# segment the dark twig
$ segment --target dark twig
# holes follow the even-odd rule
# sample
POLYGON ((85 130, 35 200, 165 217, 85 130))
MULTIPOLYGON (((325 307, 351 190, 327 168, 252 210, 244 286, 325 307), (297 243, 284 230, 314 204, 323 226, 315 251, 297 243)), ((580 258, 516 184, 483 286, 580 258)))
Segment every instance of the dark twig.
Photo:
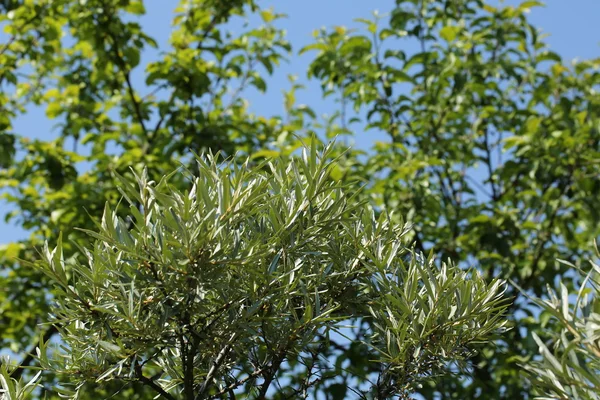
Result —
POLYGON ((227 344, 223 347, 213 362, 209 371, 207 375, 196 396, 196 400, 200 400, 215 375, 231 349, 233 343, 237 337, 237 333, 233 333, 227 344))
POLYGON ((267 368, 261 368, 263 369, 258 369, 254 371, 250 374, 242 379, 235 382, 224 388, 220 391, 211 397, 210 399, 216 399, 223 395, 232 391, 249 381, 256 378, 265 372, 267 368))
POLYGON ((169 400, 176 400, 174 396, 173 396, 167 392, 159 385, 153 380, 143 375, 142 367, 136 362, 135 367, 135 371, 137 379, 143 384, 152 388, 158 393, 165 398, 169 400))

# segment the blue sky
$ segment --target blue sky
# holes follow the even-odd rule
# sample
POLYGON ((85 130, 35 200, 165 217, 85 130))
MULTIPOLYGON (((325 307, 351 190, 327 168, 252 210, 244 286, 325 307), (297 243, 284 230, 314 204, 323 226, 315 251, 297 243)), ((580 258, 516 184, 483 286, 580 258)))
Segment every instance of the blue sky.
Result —
MULTIPOLYGON (((600 57, 600 25, 598 21, 600 14, 600 0, 573 0, 569 1, 549 0, 546 7, 533 9, 531 13, 531 22, 550 36, 546 40, 552 50, 560 54, 566 60, 600 57)), ((279 23, 287 30, 288 38, 296 51, 312 41, 312 32, 324 26, 344 25, 350 27, 358 27, 352 20, 358 17, 369 18, 373 10, 378 9, 380 13, 388 12, 395 5, 393 0, 281 0, 277 1, 264 1, 260 4, 271 6, 278 12, 287 14, 288 18, 279 23)), ((265 95, 251 90, 245 97, 250 101, 252 110, 260 115, 283 114, 282 90, 289 88, 287 74, 296 74, 307 89, 298 94, 298 102, 308 104, 320 114, 331 113, 336 109, 333 99, 322 100, 319 85, 315 82, 307 82, 305 73, 312 56, 311 53, 292 57, 288 63, 283 65, 267 80, 269 89, 265 95)), ((175 1, 157 0, 146 0, 147 15, 142 18, 141 22, 146 31, 158 40, 161 47, 165 48, 171 25, 171 16, 175 1)), ((26 114, 15 121, 14 128, 17 133, 42 139, 51 139, 54 135, 51 129, 55 122, 46 120, 44 109, 30 108, 26 114)), ((3 217, 0 221, 0 244, 26 237, 26 233, 20 228, 3 223, 3 217)), ((374 141, 383 139, 378 134, 357 132, 356 146, 369 147, 374 141)), ((142 63, 134 77, 134 83, 139 90, 143 92, 143 84, 142 65, 156 57, 156 52, 144 54, 142 63)), ((8 210, 6 204, 0 203, 0 213, 2 217, 8 210)), ((518 4, 520 1, 510 0, 505 4, 518 4)), ((0 36, 2 42, 7 38, 0 36)))

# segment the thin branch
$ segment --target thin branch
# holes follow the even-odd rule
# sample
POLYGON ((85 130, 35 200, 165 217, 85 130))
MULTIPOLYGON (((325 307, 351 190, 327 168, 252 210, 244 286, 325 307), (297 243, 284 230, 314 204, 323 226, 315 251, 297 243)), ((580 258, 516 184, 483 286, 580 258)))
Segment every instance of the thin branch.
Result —
MULTIPOLYGON (((105 34, 111 41, 110 49, 114 55, 114 60, 124 78, 128 94, 132 104, 136 118, 141 127, 143 132, 147 137, 148 131, 144 121, 144 118, 142 113, 141 104, 137 99, 131 80, 130 73, 131 72, 127 67, 127 65, 121 55, 117 39, 110 28, 110 24, 113 18, 113 13, 106 8, 102 11, 109 17, 103 21, 97 21, 103 30, 105 34)), ((143 148, 144 153, 147 151, 148 143, 146 143, 143 148)), ((148 137, 148 141, 150 141, 151 137, 148 137)))
POLYGON ((293 389, 292 393, 285 397, 286 399, 297 398, 296 396, 301 395, 301 398, 306 399, 308 398, 308 390, 322 380, 322 376, 320 374, 320 368, 318 368, 317 372, 313 371, 317 363, 319 356, 318 350, 313 349, 309 351, 310 355, 310 362, 301 362, 306 368, 306 375, 297 389, 293 389), (317 376, 314 380, 310 381, 313 376, 317 376))
POLYGON ((39 17, 43 16, 39 13, 39 12, 37 13, 36 13, 25 21, 22 25, 17 28, 17 33, 13 34, 0 50, 0 55, 3 55, 8 49, 13 42, 17 39, 17 35, 20 34, 22 29, 26 26, 31 23, 39 17))
POLYGON ((236 100, 240 94, 245 88, 248 80, 250 76, 254 69, 255 61, 254 59, 247 59, 247 67, 248 67, 247 71, 242 78, 239 85, 234 91, 231 96, 230 102, 228 104, 221 113, 221 117, 234 105, 236 100))
POLYGON ((476 187, 484 194, 494 200, 493 194, 488 192, 486 188, 478 182, 472 177, 466 174, 464 175, 465 179, 470 180, 474 185, 476 187))
POLYGON ((195 399, 200 400, 202 396, 208 387, 209 383, 210 383, 231 349, 232 345, 234 341, 238 336, 238 332, 233 333, 228 342, 221 350, 213 362, 204 382, 203 382, 195 399))
POLYGON ((166 349, 166 346, 162 345, 164 346, 161 346, 151 355, 147 358, 141 363, 141 367, 153 360, 153 359, 166 349))
POLYGON ((262 368, 254 371, 243 379, 239 380, 224 388, 220 391, 211 397, 210 399, 216 399, 224 394, 232 391, 249 381, 256 378, 265 372, 267 368, 262 368))
POLYGON ((153 136, 154 138, 157 134, 167 114, 168 108, 170 108, 173 103, 174 103, 176 90, 173 90, 169 99, 167 103, 167 107, 165 111, 165 113, 160 116, 159 120, 153 130, 153 136))
POLYGON ((145 95, 142 99, 145 100, 149 99, 159 92, 160 90, 168 88, 168 85, 166 84, 162 84, 158 85, 149 93, 145 95))
MULTIPOLYGON (((499 193, 498 199, 500 199, 505 195, 519 183, 520 178, 524 175, 525 171, 524 169, 520 169, 514 177, 511 183, 505 187, 504 188, 501 193, 499 193)), ((519 163, 520 159, 516 161, 519 163)))
MULTIPOLYGON (((280 348, 275 358, 270 365, 266 370, 267 374, 263 374, 264 380, 262 384, 258 395, 256 399, 259 400, 266 400, 266 395, 271 384, 275 378, 278 370, 285 359, 287 355, 289 347, 292 345, 293 341, 292 337, 295 335, 293 333, 288 339, 286 344, 280 348)), ((302 327, 298 328, 302 330, 302 327)))
POLYGON ((0 56, 2 56, 10 46, 16 39, 16 35, 14 35, 9 38, 9 39, 0 50, 0 56))
POLYGON ((153 380, 143 375, 142 367, 136 362, 135 366, 135 370, 136 376, 141 383, 152 388, 158 393, 164 397, 169 400, 176 400, 176 398, 167 392, 159 385, 153 380))
POLYGON ((131 81, 130 74, 131 71, 127 68, 127 66, 120 53, 117 40, 113 33, 110 30, 109 26, 105 26, 106 31, 112 42, 111 50, 112 50, 115 56, 115 59, 120 70, 123 75, 127 88, 128 93, 131 101, 133 105, 134 111, 144 134, 149 133, 145 125, 143 115, 142 116, 141 103, 136 99, 136 95, 131 81))
MULTIPOLYGON (((390 98, 392 94, 392 90, 391 83, 387 79, 386 74, 378 74, 378 79, 382 86, 382 92, 379 93, 379 97, 384 103, 387 108, 387 113, 390 119, 389 127, 392 129, 387 131, 389 133, 394 144, 399 139, 398 136, 396 117, 393 108, 393 104, 390 98)), ((377 32, 374 32, 372 37, 375 51, 374 54, 375 62, 379 71, 383 71, 384 69, 383 64, 380 59, 380 47, 377 32)))
MULTIPOLYGON (((17 38, 17 35, 21 33, 21 29, 22 29, 27 25, 33 22, 37 18, 42 16, 41 13, 36 13, 27 20, 20 26, 17 28, 17 32, 9 38, 9 39, 4 45, 0 51, 0 57, 7 51, 17 38)), ((3 73, 0 77, 0 86, 3 82, 5 77, 3 73)), ((31 47, 29 47, 20 53, 23 54, 31 50, 31 47)), ((38 31, 38 39, 40 34, 38 31)), ((33 40, 33 44, 35 44, 35 40, 33 40)))
MULTIPOLYGON (((147 129, 145 125, 144 120, 141 109, 141 103, 137 101, 134 88, 133 88, 130 77, 130 71, 122 70, 125 80, 130 98, 134 106, 134 109, 138 120, 144 133, 147 134, 147 129)), ((123 68, 125 67, 124 61, 121 61, 123 68)), ((152 139, 150 136, 148 139, 152 139)), ((118 54, 118 50, 116 53, 118 54)))
POLYGON ((488 126, 484 126, 484 149, 486 153, 485 161, 488 171, 490 185, 492 192, 492 200, 497 202, 498 198, 498 192, 494 176, 494 172, 492 164, 491 155, 491 151, 489 143, 489 130, 488 126))

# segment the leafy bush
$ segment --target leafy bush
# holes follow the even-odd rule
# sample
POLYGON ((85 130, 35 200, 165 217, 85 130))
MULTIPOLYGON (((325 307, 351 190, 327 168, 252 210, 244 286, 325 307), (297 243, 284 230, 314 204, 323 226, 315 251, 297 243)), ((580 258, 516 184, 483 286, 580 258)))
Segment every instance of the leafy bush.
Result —
POLYGON ((488 284, 476 271, 465 272, 449 262, 440 268, 407 247, 405 236, 411 227, 393 224, 388 216, 345 194, 345 189, 329 177, 336 162, 331 160, 332 144, 319 154, 316 143, 302 150, 302 159, 277 159, 257 165, 222 162, 215 156, 197 157, 197 172, 179 169, 157 183, 149 180, 146 173, 133 174, 137 182, 115 173, 124 200, 129 204, 130 217, 122 220, 108 204, 96 231, 86 230, 95 243, 79 251, 85 262, 77 256, 64 260, 60 237, 54 249, 44 248, 41 262, 33 264, 54 282, 52 321, 60 331, 62 350, 50 351, 46 342, 40 345, 41 367, 57 372, 63 383, 58 392, 76 399, 87 382, 121 381, 142 383, 166 399, 194 399, 217 398, 243 393, 242 398, 263 399, 268 392, 276 398, 311 397, 320 389, 336 398, 406 398, 425 378, 451 370, 451 364, 461 368, 477 343, 488 340, 507 323, 502 316, 508 304, 503 280, 495 279, 488 284), (321 377, 331 372, 330 361, 326 355, 337 339, 339 346, 360 346, 364 358, 347 368, 355 384, 320 386, 321 377), (189 189, 182 192, 169 185, 169 179, 178 173, 189 180, 189 189), (346 341, 351 325, 369 325, 366 337, 346 341), (285 368, 301 369, 298 381, 286 381, 285 368))

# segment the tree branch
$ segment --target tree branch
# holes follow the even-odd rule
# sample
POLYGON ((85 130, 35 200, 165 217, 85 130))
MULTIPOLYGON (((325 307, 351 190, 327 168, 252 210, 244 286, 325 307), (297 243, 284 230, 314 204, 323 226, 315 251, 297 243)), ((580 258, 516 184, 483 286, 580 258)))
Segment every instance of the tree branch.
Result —
POLYGON ((264 373, 266 371, 266 367, 261 369, 257 369, 250 374, 244 378, 235 382, 224 388, 220 391, 211 397, 210 399, 215 399, 220 398, 223 394, 228 393, 232 391, 240 386, 264 373))
POLYGON ((176 400, 176 398, 167 392, 159 385, 153 380, 143 375, 143 372, 141 367, 136 360, 135 369, 136 376, 141 383, 152 388, 153 389, 162 396, 169 400, 176 400))
POLYGON ((183 374, 184 396, 187 400, 194 400, 194 359, 197 348, 197 338, 191 338, 191 344, 187 343, 183 335, 180 338, 181 354, 183 374))
POLYGON ((141 103, 135 98, 135 91, 131 82, 130 74, 130 70, 127 69, 127 66, 120 54, 116 38, 114 36, 107 27, 108 34, 112 41, 112 45, 111 49, 115 55, 115 59, 120 70, 124 77, 130 99, 133 105, 134 111, 144 134, 148 134, 148 131, 145 125, 143 115, 142 116, 141 103))
POLYGON ((488 126, 484 126, 484 149, 486 153, 486 157, 485 160, 488 171, 490 185, 492 192, 492 199, 494 202, 499 199, 494 174, 491 157, 491 150, 489 144, 489 131, 488 126))
POLYGON ((213 362, 209 371, 195 398, 197 400, 201 400, 202 396, 208 387, 209 383, 213 378, 227 355, 231 349, 234 340, 238 337, 238 332, 234 332, 228 342, 221 350, 213 362))
POLYGON ((114 15, 105 8, 104 11, 108 17, 107 22, 102 23, 104 30, 112 42, 110 48, 110 49, 114 54, 115 61, 120 71, 123 75, 127 88, 128 93, 133 106, 136 117, 145 135, 147 135, 148 131, 145 125, 140 103, 135 96, 135 91, 131 82, 130 73, 131 72, 127 67, 127 65, 121 55, 117 39, 110 28, 110 23, 114 15))
MULTIPOLYGON (((266 400, 266 395, 271 384, 275 378, 278 370, 282 363, 285 359, 287 355, 289 348, 293 342, 293 338, 299 330, 294 330, 290 335, 286 344, 280 348, 277 354, 274 359, 271 363, 269 367, 265 370, 266 374, 263 374, 264 380, 262 384, 258 395, 256 399, 259 400, 266 400)), ((298 328, 302 330, 302 327, 298 328)))

